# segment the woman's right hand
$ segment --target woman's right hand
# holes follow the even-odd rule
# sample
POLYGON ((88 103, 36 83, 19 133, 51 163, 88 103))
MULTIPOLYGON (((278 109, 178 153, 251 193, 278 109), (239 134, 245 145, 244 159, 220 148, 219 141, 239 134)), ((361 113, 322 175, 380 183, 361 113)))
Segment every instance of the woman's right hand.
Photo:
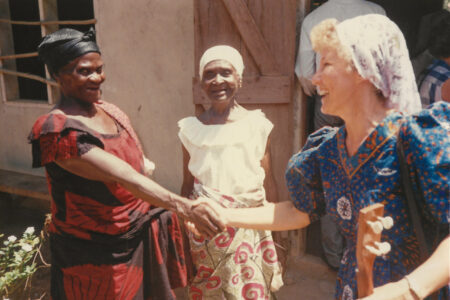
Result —
POLYGON ((189 225, 188 230, 190 226, 191 227, 196 229, 197 233, 210 239, 219 233, 225 231, 227 221, 225 217, 224 208, 209 199, 205 198, 196 198, 198 199, 190 202, 190 209, 185 212, 187 221, 191 222, 195 226, 189 225))
POLYGON ((196 236, 204 236, 208 238, 212 238, 215 235, 225 230, 226 226, 227 222, 227 220, 225 217, 226 213, 226 209, 221 206, 215 202, 207 198, 203 198, 201 197, 193 201, 193 205, 196 206, 204 205, 211 209, 215 212, 215 216, 219 216, 220 220, 219 222, 223 222, 225 226, 221 231, 216 231, 214 235, 210 236, 211 235, 205 235, 205 233, 200 232, 196 224, 196 220, 186 221, 185 222, 185 227, 196 236))

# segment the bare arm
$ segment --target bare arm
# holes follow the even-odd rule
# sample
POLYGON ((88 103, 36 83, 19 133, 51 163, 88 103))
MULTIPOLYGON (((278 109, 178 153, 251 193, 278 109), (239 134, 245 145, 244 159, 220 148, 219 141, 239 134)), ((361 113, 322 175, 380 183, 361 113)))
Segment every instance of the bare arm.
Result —
POLYGON ((266 193, 266 197, 269 202, 276 203, 278 202, 278 198, 277 187, 276 182, 275 182, 272 170, 271 150, 270 143, 270 139, 268 139, 266 148, 265 153, 262 160, 261 161, 261 165, 263 168, 265 172, 264 188, 266 193))
POLYGON ((449 269, 450 261, 450 236, 447 236, 439 245, 430 258, 410 274, 408 276, 413 287, 424 297, 430 294, 449 283, 450 267, 449 269))
POLYGON ((303 228, 310 224, 309 216, 295 208, 291 201, 286 201, 278 202, 276 184, 273 177, 272 171, 270 145, 270 141, 268 140, 265 154, 261 162, 266 174, 264 185, 269 203, 263 206, 254 208, 229 209, 217 208, 217 210, 223 210, 219 213, 227 219, 227 225, 253 229, 263 229, 275 231, 280 231, 303 228))
POLYGON ((191 195, 193 191, 194 179, 193 175, 191 173, 188 168, 188 165, 190 160, 190 156, 188 152, 184 146, 182 146, 183 160, 183 181, 181 191, 181 195, 187 198, 191 195))
POLYGON ((229 209, 222 209, 221 215, 225 217, 228 225, 233 226, 254 229, 263 229, 275 231, 280 231, 298 229, 305 227, 310 224, 309 216, 305 213, 300 211, 289 201, 284 201, 277 203, 269 203, 264 206, 253 208, 229 209))
POLYGON ((448 284, 450 283, 450 254, 450 236, 447 236, 439 245, 430 258, 417 268, 405 278, 399 281, 387 284, 374 289, 374 293, 368 297, 362 299, 367 300, 389 300, 412 299, 422 299, 448 284))
POLYGON ((97 147, 95 147, 78 158, 74 158, 55 162, 61 167, 75 174, 88 179, 100 181, 107 183, 119 183, 137 197, 143 199, 151 204, 171 210, 179 214, 184 218, 191 220, 196 224, 199 231, 208 236, 212 236, 225 228, 224 224, 220 216, 207 204, 203 202, 194 202, 173 193, 167 190, 152 180, 133 169, 129 164, 113 155, 97 147))
MULTIPOLYGON (((309 216, 295 208, 293 204, 289 201, 285 201, 277 203, 272 203, 278 201, 276 186, 271 169, 270 149, 268 140, 268 145, 264 156, 261 163, 266 173, 264 185, 268 198, 270 202, 264 206, 253 208, 242 208, 236 209, 224 208, 215 202, 211 201, 210 205, 225 219, 228 226, 240 227, 254 229, 263 229, 276 231, 280 231, 303 228, 310 224, 309 216)), ((193 182, 193 177, 187 169, 186 163, 184 170, 186 170, 182 189, 182 194, 192 190, 193 182)), ((183 160, 188 159, 189 155, 185 149, 183 149, 183 160)), ((195 228, 187 226, 191 231, 195 232, 195 228)))

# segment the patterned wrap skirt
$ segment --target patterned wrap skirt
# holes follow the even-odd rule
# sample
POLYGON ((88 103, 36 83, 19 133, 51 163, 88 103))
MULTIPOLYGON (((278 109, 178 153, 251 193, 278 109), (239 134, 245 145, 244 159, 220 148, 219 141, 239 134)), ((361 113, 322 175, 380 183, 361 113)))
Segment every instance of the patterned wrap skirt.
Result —
MULTIPOLYGON (((191 253, 195 268, 195 276, 192 281, 189 290, 189 298, 194 300, 207 299, 243 299, 247 300, 260 299, 273 299, 272 293, 280 288, 283 284, 281 270, 271 232, 266 230, 255 230, 231 227, 227 227, 226 231, 217 235, 210 240, 189 233, 191 253)), ((194 184, 194 197, 206 197, 228 208, 249 207, 263 206, 266 202, 263 190, 231 196, 222 194, 216 190, 204 186, 196 180, 194 184)))

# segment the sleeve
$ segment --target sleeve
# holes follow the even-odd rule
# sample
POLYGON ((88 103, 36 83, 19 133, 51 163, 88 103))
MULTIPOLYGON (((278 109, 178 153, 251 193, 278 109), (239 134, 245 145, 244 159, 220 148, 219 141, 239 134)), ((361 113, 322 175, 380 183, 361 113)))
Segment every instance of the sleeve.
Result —
POLYGON ((75 120, 69 119, 66 116, 58 114, 49 114, 41 117, 36 121, 28 138, 32 146, 32 166, 35 168, 44 166, 49 163, 53 162, 57 160, 62 160, 79 157, 87 152, 94 147, 98 147, 105 148, 100 139, 93 133, 88 131, 86 127, 80 122, 75 120))
POLYGON ((287 185, 291 199, 297 209, 308 214, 310 218, 311 222, 315 221, 325 214, 325 202, 322 185, 318 156, 320 147, 325 141, 333 137, 337 130, 329 127, 324 127, 309 136, 304 148, 298 153, 291 157, 288 163, 287 169, 285 174, 287 185))
POLYGON ((189 141, 188 137, 186 137, 186 131, 188 130, 187 127, 189 127, 189 117, 188 117, 178 121, 178 128, 179 126, 178 136, 183 146, 185 147, 189 154, 190 154, 192 150, 191 148, 191 144, 189 141))
POLYGON ((401 128, 399 136, 404 148, 406 158, 409 168, 410 175, 412 180, 414 192, 423 195, 424 207, 427 215, 431 216, 437 223, 448 224, 450 219, 449 210, 449 202, 450 196, 449 192, 450 166, 450 107, 448 103, 444 102, 439 102, 413 116, 409 117, 401 128))
POLYGON ((307 16, 303 22, 301 28, 299 44, 296 62, 295 67, 295 72, 298 78, 306 78, 311 79, 311 78, 315 71, 315 53, 312 47, 311 41, 309 36, 311 28, 310 29, 309 21, 311 16, 307 16))

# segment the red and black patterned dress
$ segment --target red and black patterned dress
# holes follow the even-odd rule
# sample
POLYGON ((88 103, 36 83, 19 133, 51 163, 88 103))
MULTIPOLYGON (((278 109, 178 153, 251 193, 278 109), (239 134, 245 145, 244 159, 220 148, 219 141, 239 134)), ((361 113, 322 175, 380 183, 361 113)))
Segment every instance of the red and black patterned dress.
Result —
POLYGON ((186 267, 179 224, 176 215, 163 209, 152 207, 146 202, 137 198, 119 184, 89 180, 71 173, 57 165, 54 161, 79 157, 94 147, 99 147, 127 162, 141 174, 143 169, 143 154, 138 140, 126 115, 115 106, 106 102, 102 102, 98 105, 109 114, 116 122, 118 130, 117 134, 101 134, 87 127, 79 121, 62 114, 47 114, 40 117, 34 125, 29 137, 33 154, 33 167, 45 166, 48 183, 48 187, 52 197, 52 221, 50 227, 50 243, 52 255, 52 270, 51 295, 54 299, 175 299, 171 289, 187 285, 186 267))

